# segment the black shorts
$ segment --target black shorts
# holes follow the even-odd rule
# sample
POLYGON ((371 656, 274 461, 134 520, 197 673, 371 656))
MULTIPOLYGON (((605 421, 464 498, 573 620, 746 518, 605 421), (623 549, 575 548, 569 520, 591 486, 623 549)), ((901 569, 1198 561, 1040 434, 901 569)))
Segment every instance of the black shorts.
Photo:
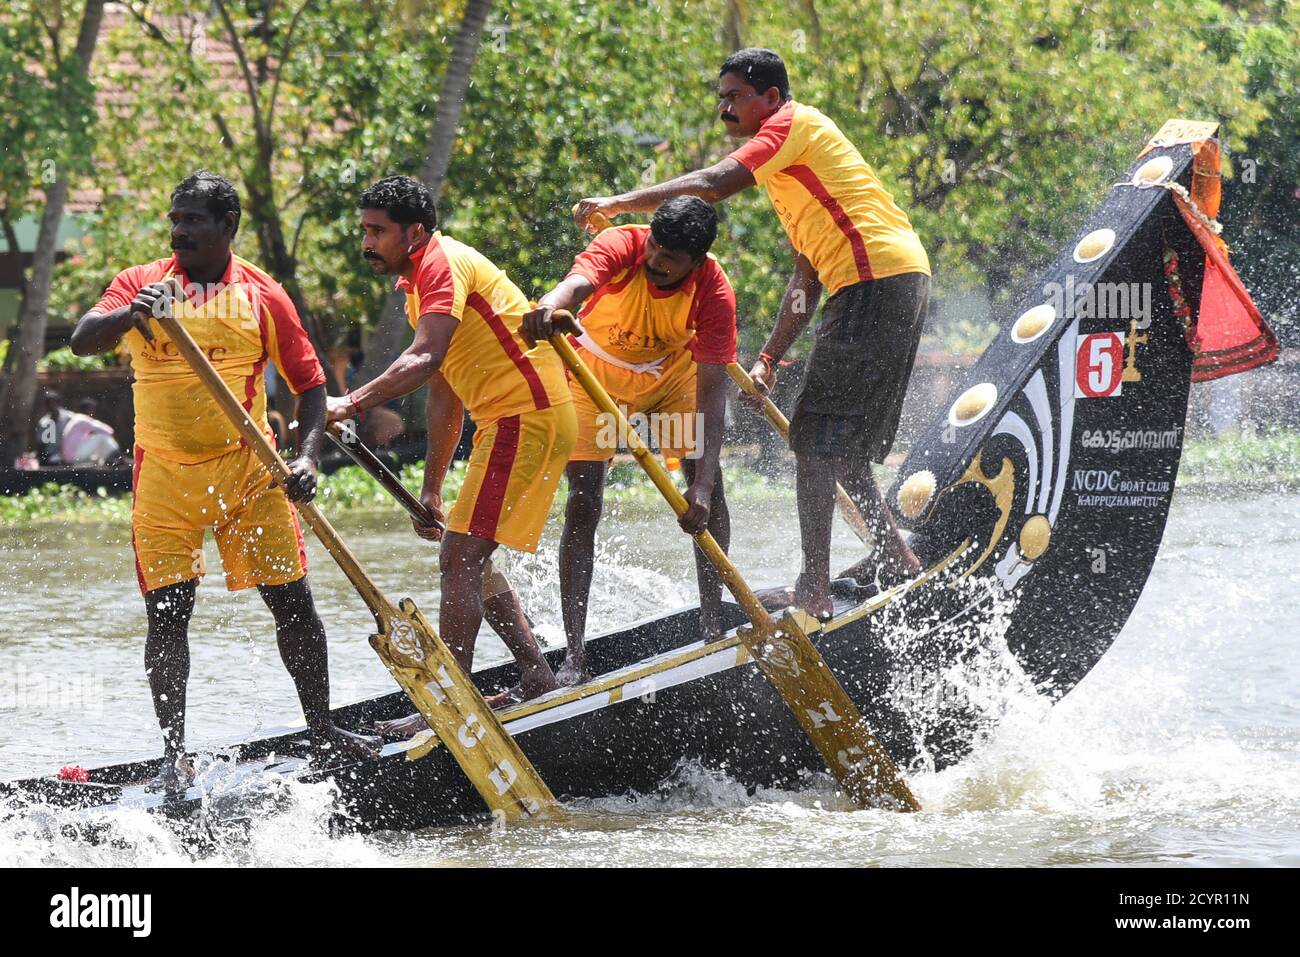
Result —
POLYGON ((791 421, 790 444, 796 454, 882 462, 893 443, 928 304, 931 277, 915 272, 855 284, 841 289, 826 302, 815 333, 815 341, 791 421))

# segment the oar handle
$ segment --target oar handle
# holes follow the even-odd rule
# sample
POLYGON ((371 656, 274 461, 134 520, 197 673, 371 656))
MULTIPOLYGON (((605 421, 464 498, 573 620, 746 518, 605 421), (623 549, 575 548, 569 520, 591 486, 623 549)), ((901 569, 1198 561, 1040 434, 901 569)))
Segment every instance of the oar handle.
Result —
MULTIPOLYGON (((613 226, 612 220, 604 213, 598 211, 588 215, 587 224, 592 227, 594 232, 598 233, 613 226)), ((576 215, 578 204, 575 204, 572 208, 572 213, 576 215)))
POLYGON ((741 389, 749 395, 756 396, 761 398, 765 416, 773 426, 788 443, 789 437, 789 421, 767 394, 760 391, 752 378, 737 362, 728 363, 726 368, 728 373, 741 389))
POLYGON ((378 455, 360 440, 353 429, 345 429, 341 423, 336 422, 329 425, 328 432, 331 441, 393 496, 412 517, 423 526, 434 527, 441 531, 445 531, 445 524, 434 511, 406 488, 398 477, 378 455))

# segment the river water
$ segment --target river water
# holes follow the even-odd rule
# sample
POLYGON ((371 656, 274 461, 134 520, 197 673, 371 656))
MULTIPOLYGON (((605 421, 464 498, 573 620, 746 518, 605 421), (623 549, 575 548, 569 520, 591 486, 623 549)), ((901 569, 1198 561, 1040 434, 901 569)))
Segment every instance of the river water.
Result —
MULTIPOLYGON (((281 812, 256 821, 249 832, 205 850, 203 863, 251 865, 778 865, 1300 865, 1300 495, 1293 491, 1205 494, 1179 491, 1156 568, 1130 622, 1096 669, 1056 707, 1021 690, 989 743, 956 767, 910 779, 925 811, 914 815, 848 810, 836 801, 829 779, 804 792, 761 791, 755 795, 712 771, 686 766, 657 793, 580 802, 566 825, 529 825, 500 832, 474 827, 409 834, 329 836, 329 785, 293 785, 281 812)), ((0 529, 0 779, 47 774, 66 764, 97 765, 155 755, 160 747, 142 667, 143 607, 136 587, 126 527, 46 523, 0 529)), ((300 720, 292 687, 278 660, 270 619, 255 592, 227 594, 212 541, 193 625, 188 735, 191 746, 218 745, 300 720)), ((607 511, 593 596, 593 632, 694 600, 693 564, 685 540, 667 514, 630 506, 607 511)), ((0 865, 146 865, 188 863, 192 853, 175 835, 143 812, 122 812, 111 820, 115 840, 91 846, 71 838, 50 838, 43 819, 0 815, 0 865)), ((366 643, 372 621, 326 553, 310 541, 313 587, 330 636, 334 703, 338 704, 392 689, 391 680, 366 643)), ((412 595, 432 616, 437 604, 435 555, 397 515, 344 516, 338 527, 390 596, 412 595)), ((784 492, 734 510, 733 554, 756 586, 791 580, 799 562, 792 494, 784 492)), ((553 522, 538 556, 515 556, 505 564, 545 642, 561 645, 553 522)), ((836 565, 855 559, 852 536, 841 527, 836 537, 836 565)), ((487 632, 478 650, 480 664, 507 654, 487 632)))

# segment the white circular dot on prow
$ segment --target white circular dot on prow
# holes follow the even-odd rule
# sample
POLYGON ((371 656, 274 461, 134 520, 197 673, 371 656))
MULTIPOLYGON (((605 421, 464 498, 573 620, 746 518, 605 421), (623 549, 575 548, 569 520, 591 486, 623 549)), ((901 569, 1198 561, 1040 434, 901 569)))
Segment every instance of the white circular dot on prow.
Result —
POLYGON ((1170 156, 1159 156, 1149 160, 1136 171, 1131 182, 1136 187, 1147 187, 1159 184, 1172 173, 1173 161, 1170 156))
POLYGON ((1044 333, 1057 318, 1057 313, 1054 307, 1049 302, 1034 307, 1021 314, 1012 326, 1011 334, 1013 341, 1019 344, 1024 344, 1034 341, 1044 333))
POLYGON ((1115 231, 1108 228, 1102 228, 1091 232, 1081 239, 1075 248, 1073 256, 1074 260, 1079 263, 1090 263, 1102 257, 1113 247, 1116 237, 1115 231))
POLYGON ((991 383, 985 382, 971 387, 961 394, 950 408, 948 418, 950 424, 955 427, 967 426, 981 419, 993 406, 997 398, 997 387, 991 383))

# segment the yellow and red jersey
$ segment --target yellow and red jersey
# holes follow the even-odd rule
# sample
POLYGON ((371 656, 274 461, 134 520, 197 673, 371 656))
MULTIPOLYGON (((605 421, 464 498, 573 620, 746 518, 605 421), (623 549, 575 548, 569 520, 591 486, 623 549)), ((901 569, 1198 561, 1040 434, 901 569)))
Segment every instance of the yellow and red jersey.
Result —
MULTIPOLYGON (((269 358, 295 395, 325 383, 325 373, 289 296, 273 278, 247 261, 233 255, 221 280, 203 289, 191 284, 174 257, 128 268, 117 275, 92 311, 109 312, 129 305, 142 287, 176 276, 186 287, 186 298, 175 303, 175 314, 261 429, 271 436, 266 417, 265 366, 269 358)), ((133 327, 121 340, 132 366, 136 444, 154 456, 189 465, 210 460, 240 447, 240 436, 163 330, 154 322, 152 343, 133 327)))
POLYGON ((755 137, 729 155, 750 170, 759 186, 765 190, 795 250, 809 259, 829 295, 855 283, 911 272, 931 273, 928 257, 909 220, 856 149, 829 118, 815 108, 790 100, 763 123, 755 137))
POLYGON ((697 362, 725 364, 736 360, 737 326, 735 294, 727 277, 712 253, 674 289, 660 289, 652 283, 642 267, 650 228, 644 225, 624 225, 603 230, 576 259, 570 272, 587 278, 597 288, 579 313, 583 328, 599 347, 617 359, 636 364, 651 362, 688 347, 697 362))
POLYGON ((434 313, 450 315, 459 322, 439 370, 480 427, 499 418, 557 406, 571 401, 561 361, 548 342, 530 348, 519 332, 523 316, 529 309, 529 301, 505 273, 476 249, 436 232, 427 244, 410 256, 416 267, 412 282, 400 277, 396 287, 406 292, 407 317, 414 329, 421 316, 434 313))

